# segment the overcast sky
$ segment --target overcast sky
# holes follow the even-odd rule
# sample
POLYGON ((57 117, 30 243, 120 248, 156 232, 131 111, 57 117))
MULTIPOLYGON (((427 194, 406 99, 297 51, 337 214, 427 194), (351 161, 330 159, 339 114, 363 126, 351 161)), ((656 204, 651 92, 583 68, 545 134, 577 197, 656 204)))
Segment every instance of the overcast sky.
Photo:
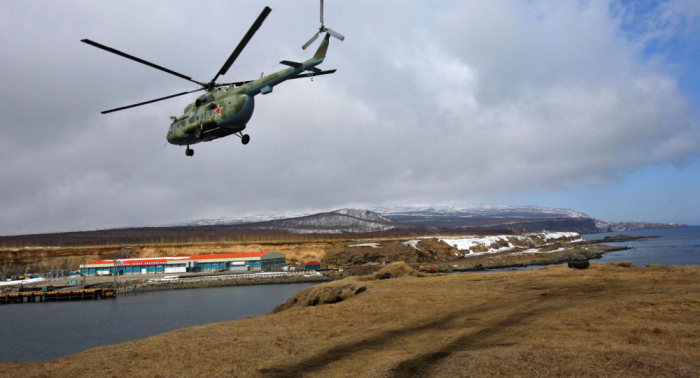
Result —
POLYGON ((346 35, 344 43, 332 38, 323 69, 339 69, 335 75, 285 82, 271 94, 257 96, 255 112, 246 130, 252 140, 246 147, 234 136, 192 146, 196 156, 186 158, 183 147, 168 145, 165 139, 171 115, 179 116, 196 94, 102 116, 99 111, 197 88, 194 84, 79 42, 85 37, 206 82, 214 76, 266 4, 274 10, 222 80, 247 80, 282 69, 279 60, 303 61, 311 57, 317 45, 304 52, 300 47, 319 29, 318 1, 70 1, 0 1, 0 97, 0 235, 170 224, 195 219, 398 205, 447 203, 529 205, 570 208, 607 221, 655 221, 700 224, 700 4, 697 0, 633 1, 580 0, 326 1, 325 25, 346 35))

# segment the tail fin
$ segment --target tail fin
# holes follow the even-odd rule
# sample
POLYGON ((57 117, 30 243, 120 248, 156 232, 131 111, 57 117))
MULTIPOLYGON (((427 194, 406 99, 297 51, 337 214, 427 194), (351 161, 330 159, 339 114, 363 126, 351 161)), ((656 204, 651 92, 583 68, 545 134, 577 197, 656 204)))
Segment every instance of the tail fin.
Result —
POLYGON ((331 35, 327 33, 321 44, 317 50, 313 58, 314 60, 323 59, 325 58, 329 43, 329 40, 331 35))

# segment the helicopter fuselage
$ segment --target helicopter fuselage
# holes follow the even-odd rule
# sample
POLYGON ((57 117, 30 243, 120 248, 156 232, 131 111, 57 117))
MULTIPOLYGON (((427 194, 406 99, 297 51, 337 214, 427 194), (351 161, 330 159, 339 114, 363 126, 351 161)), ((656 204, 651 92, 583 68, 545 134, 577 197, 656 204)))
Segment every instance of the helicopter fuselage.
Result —
POLYGON ((234 134, 241 138, 243 145, 249 144, 250 136, 242 133, 253 114, 255 106, 254 97, 260 94, 270 94, 275 86, 287 80, 331 74, 337 70, 322 70, 316 67, 324 61, 331 36, 343 41, 345 37, 323 25, 323 0, 320 0, 320 16, 321 26, 316 34, 301 47, 305 51, 321 34, 326 33, 323 41, 312 58, 301 63, 283 60, 280 63, 290 67, 258 79, 231 83, 217 83, 219 76, 225 75, 273 9, 265 7, 215 76, 208 82, 197 81, 188 76, 124 52, 88 39, 80 39, 86 44, 197 84, 200 88, 128 105, 102 111, 105 114, 154 103, 197 92, 207 92, 185 108, 181 117, 172 116, 166 139, 172 145, 187 146, 185 152, 186 156, 193 156, 194 152, 190 145, 212 140, 234 134))
POLYGON ((186 106, 183 113, 180 117, 170 117, 173 121, 170 126, 166 138, 171 145, 187 146, 202 142, 209 141, 243 131, 253 114, 255 104, 254 97, 259 94, 268 94, 272 92, 273 87, 289 79, 297 78, 305 72, 312 76, 314 67, 322 63, 325 58, 328 45, 328 38, 325 38, 313 58, 301 63, 282 61, 293 66, 238 86, 231 85, 214 89, 197 98, 195 102, 186 106))

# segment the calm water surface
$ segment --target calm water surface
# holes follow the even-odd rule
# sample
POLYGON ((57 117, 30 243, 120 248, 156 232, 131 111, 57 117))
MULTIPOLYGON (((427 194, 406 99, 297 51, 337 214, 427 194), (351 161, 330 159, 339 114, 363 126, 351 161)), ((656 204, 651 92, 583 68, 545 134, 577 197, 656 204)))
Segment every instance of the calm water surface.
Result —
POLYGON ((612 246, 628 246, 632 249, 604 254, 602 258, 594 261, 605 262, 615 262, 628 261, 639 267, 643 267, 651 264, 670 265, 700 265, 700 227, 689 227, 685 228, 630 231, 584 235, 583 238, 591 240, 600 240, 607 236, 623 235, 636 236, 660 236, 656 238, 619 243, 605 243, 612 246))
POLYGON ((119 296, 116 300, 108 300, 12 304, 0 306, 0 362, 17 361, 38 361, 58 358, 100 346, 104 346, 146 337, 177 329, 215 322, 242 319, 248 316, 263 315, 301 290, 314 285, 314 283, 242 286, 161 291, 119 296))
MULTIPOLYGON (((686 227, 686 228, 628 231, 581 235, 586 240, 600 240, 608 236, 626 235, 631 236, 660 236, 656 238, 618 243, 605 243, 611 246, 629 246, 631 249, 603 254, 601 259, 591 260, 597 262, 632 262, 635 266, 644 267, 650 264, 671 265, 700 265, 700 227, 686 227)), ((486 270, 481 272, 489 273, 519 271, 539 268, 542 266, 529 266, 525 267, 518 267, 486 270)))

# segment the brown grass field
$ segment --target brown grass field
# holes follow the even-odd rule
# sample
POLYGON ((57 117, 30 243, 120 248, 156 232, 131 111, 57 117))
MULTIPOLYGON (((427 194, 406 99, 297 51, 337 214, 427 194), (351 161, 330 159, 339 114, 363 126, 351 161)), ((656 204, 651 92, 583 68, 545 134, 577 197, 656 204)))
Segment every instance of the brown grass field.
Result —
POLYGON ((32 364, 24 363, 0 364, 0 375, 11 377, 125 376, 137 377, 220 376, 251 377, 401 377, 426 376, 449 377, 500 376, 517 377, 584 376, 633 377, 700 377, 700 267, 635 267, 627 263, 593 263, 588 270, 574 270, 561 265, 514 273, 434 275, 419 274, 396 262, 374 276, 355 277, 315 286, 301 292, 268 315, 178 330, 146 339, 93 349, 62 359, 32 364))

